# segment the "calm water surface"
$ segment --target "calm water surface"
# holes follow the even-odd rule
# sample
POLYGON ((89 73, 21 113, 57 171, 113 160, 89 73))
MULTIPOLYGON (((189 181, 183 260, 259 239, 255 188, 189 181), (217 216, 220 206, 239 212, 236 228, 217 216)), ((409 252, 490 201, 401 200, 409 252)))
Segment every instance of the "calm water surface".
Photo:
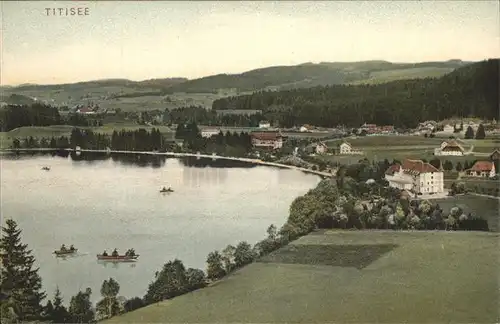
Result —
POLYGON ((49 295, 59 286, 66 302, 81 289, 92 287, 94 302, 100 299, 99 292, 103 280, 113 277, 121 284, 120 294, 126 297, 143 296, 156 271, 167 261, 178 257, 187 266, 204 269, 208 252, 245 240, 252 244, 265 237, 265 230, 272 223, 279 227, 286 221, 290 204, 294 198, 305 193, 319 182, 319 177, 292 170, 284 170, 259 166, 251 168, 199 168, 186 166, 177 159, 168 159, 165 165, 159 168, 125 165, 109 160, 89 162, 57 157, 39 157, 1 158, 1 198, 2 226, 7 218, 15 219, 23 231, 23 240, 31 248, 40 268, 43 284, 49 295), (139 261, 133 264, 101 264, 96 261, 96 254, 106 249, 110 252, 116 247, 122 253, 133 247, 140 256, 139 261), (80 254, 66 260, 55 258, 52 252, 63 243, 76 245, 80 254), (158 193, 161 186, 171 186, 176 192, 169 194, 158 193), (51 171, 42 171, 41 166, 51 165, 51 171))

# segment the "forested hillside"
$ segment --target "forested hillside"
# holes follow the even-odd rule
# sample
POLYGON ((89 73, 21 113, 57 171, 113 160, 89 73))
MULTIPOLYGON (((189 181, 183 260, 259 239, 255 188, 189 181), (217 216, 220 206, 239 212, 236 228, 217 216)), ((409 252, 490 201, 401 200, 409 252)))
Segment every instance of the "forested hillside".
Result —
POLYGON ((457 60, 442 62, 402 63, 394 63, 383 61, 339 62, 322 62, 318 64, 308 63, 292 66, 276 66, 257 69, 238 74, 220 74, 191 80, 174 85, 167 90, 171 92, 189 92, 194 93, 213 92, 219 89, 234 88, 240 91, 254 91, 270 89, 275 90, 281 90, 350 83, 374 83, 405 78, 421 78, 429 76, 443 75, 469 63, 457 60))
POLYGON ((462 67, 440 78, 432 78, 396 81, 378 85, 336 85, 284 91, 262 91, 253 94, 219 99, 213 102, 213 109, 253 109, 262 110, 265 117, 286 127, 303 124, 311 124, 327 127, 342 124, 349 126, 358 126, 365 122, 402 127, 413 127, 420 121, 431 119, 440 120, 455 116, 472 116, 491 119, 498 118, 499 59, 492 59, 462 67))
POLYGON ((45 126, 61 124, 61 118, 57 108, 49 105, 38 103, 31 104, 33 105, 7 106, 0 110, 0 131, 4 132, 9 131, 18 127, 29 126, 45 126))

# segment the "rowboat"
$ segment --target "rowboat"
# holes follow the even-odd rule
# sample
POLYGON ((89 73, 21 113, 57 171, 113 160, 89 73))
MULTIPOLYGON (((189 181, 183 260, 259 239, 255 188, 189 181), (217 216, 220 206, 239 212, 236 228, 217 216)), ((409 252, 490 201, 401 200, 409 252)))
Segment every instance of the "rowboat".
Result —
POLYGON ((140 255, 132 255, 134 256, 127 255, 123 255, 115 256, 107 255, 107 256, 100 254, 97 255, 97 260, 101 261, 120 262, 132 262, 137 260, 139 256, 140 255))
POLYGON ((173 191, 173 189, 169 188, 168 189, 164 188, 159 191, 162 193, 174 192, 173 191))
POLYGON ((79 249, 74 249, 72 250, 69 249, 65 250, 57 250, 52 253, 59 257, 60 256, 65 256, 75 254, 78 250, 79 249))

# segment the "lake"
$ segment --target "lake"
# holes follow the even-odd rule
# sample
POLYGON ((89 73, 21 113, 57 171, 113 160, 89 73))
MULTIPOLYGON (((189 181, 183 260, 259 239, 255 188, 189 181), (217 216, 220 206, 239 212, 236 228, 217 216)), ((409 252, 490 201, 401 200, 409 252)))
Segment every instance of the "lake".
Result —
POLYGON ((2 226, 7 218, 13 218, 22 230, 22 239, 33 251, 45 289, 51 299, 58 285, 66 302, 80 290, 91 287, 93 303, 100 299, 100 288, 103 281, 113 276, 120 284, 120 295, 127 297, 143 296, 155 273, 168 261, 177 258, 183 261, 186 267, 205 269, 205 260, 209 252, 245 240, 252 244, 264 238, 269 225, 274 224, 279 228, 287 219, 290 204, 296 197, 305 193, 321 180, 318 176, 303 173, 299 171, 258 166, 234 167, 212 167, 212 160, 201 161, 152 158, 133 156, 127 159, 103 157, 87 159, 81 158, 21 155, 17 156, 3 155, 1 162, 1 198, 2 226), (96 255, 106 249, 110 253, 116 247, 121 254, 131 247, 140 255, 138 262, 115 264, 97 262, 96 255), (79 248, 78 255, 65 259, 56 258, 52 253, 64 243, 79 248), (171 186, 176 192, 164 195, 158 191, 162 186, 171 186), (50 166, 50 171, 40 170, 44 166, 50 166), (198 167, 201 163, 208 166, 198 167))

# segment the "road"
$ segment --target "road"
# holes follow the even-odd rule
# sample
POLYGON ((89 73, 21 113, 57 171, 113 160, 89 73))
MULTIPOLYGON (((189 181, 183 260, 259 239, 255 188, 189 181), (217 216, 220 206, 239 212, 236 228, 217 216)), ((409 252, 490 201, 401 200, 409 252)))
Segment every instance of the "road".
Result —
MULTIPOLYGON (((324 172, 300 167, 272 162, 268 162, 257 159, 233 157, 221 156, 213 154, 189 153, 162 152, 146 151, 136 151, 114 150, 89 150, 83 149, 76 152, 104 153, 127 154, 158 155, 180 157, 190 157, 203 158, 220 159, 238 161, 251 163, 261 165, 271 166, 290 169, 297 170, 325 177, 332 177, 333 173, 324 172)), ((20 152, 24 151, 29 152, 46 152, 55 151, 58 149, 46 148, 41 148, 37 149, 5 149, 1 152, 20 152)), ((64 149, 67 151, 75 151, 72 149, 64 149)))

